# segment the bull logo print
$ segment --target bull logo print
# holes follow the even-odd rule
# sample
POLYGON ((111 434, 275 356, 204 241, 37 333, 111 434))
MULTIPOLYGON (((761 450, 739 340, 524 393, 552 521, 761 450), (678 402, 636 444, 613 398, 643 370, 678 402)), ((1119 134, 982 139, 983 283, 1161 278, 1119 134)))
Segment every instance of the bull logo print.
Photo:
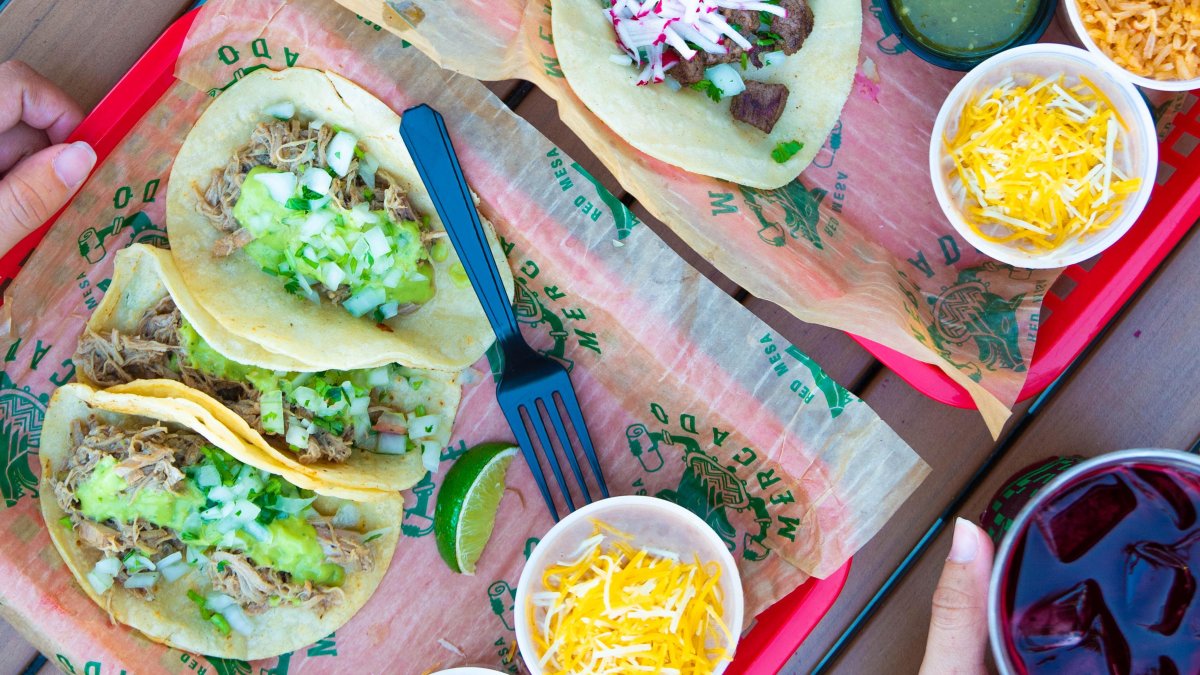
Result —
POLYGON ((108 253, 104 242, 118 235, 128 228, 132 233, 129 245, 136 243, 144 243, 151 246, 165 248, 167 244, 166 232, 154 224, 148 216, 140 211, 128 217, 118 216, 107 226, 101 229, 89 228, 78 237, 77 244, 80 255, 92 264, 100 262, 108 253))
POLYGON ((827 142, 812 163, 812 166, 819 168, 831 168, 835 162, 836 156, 842 144, 843 138, 843 122, 839 119, 831 132, 827 142))
POLYGON ((212 657, 205 657, 208 661, 217 675, 249 675, 252 671, 251 667, 249 663, 241 660, 212 657))
POLYGON ((404 508, 401 529, 403 536, 416 538, 431 534, 434 529, 433 513, 434 509, 434 502, 433 497, 435 485, 432 479, 432 473, 428 473, 410 490, 415 498, 413 506, 404 508))
POLYGON ((884 55, 898 55, 908 51, 901 41, 899 33, 883 16, 882 3, 890 0, 872 0, 870 10, 873 15, 879 21, 884 34, 877 42, 877 47, 884 55))
POLYGON ((38 481, 32 467, 39 446, 42 424, 49 398, 48 394, 35 395, 27 388, 17 388, 6 373, 0 372, 0 441, 4 454, 4 471, 0 481, 0 489, 7 507, 12 507, 26 494, 34 498, 38 496, 37 486, 38 481))
POLYGON ((943 357, 965 371, 976 383, 983 377, 980 367, 974 363, 962 364, 951 359, 951 347, 960 347, 973 341, 978 351, 980 364, 989 371, 1006 370, 1023 373, 1027 368, 1019 346, 1019 324, 1017 313, 1025 297, 1023 293, 1007 299, 991 291, 989 284, 980 278, 979 274, 986 266, 961 270, 956 283, 943 289, 939 295, 928 299, 933 311, 933 322, 929 329, 935 346, 943 357))
POLYGON ((655 496, 686 508, 702 518, 721 538, 732 553, 737 547, 737 530, 729 519, 729 512, 752 512, 758 532, 747 532, 743 538, 743 557, 750 561, 761 561, 771 553, 765 542, 772 521, 764 499, 750 494, 745 481, 739 478, 731 467, 723 466, 717 458, 704 452, 695 438, 663 432, 650 432, 644 424, 633 424, 626 429, 627 440, 631 452, 649 473, 662 469, 663 461, 660 445, 682 447, 685 468, 677 488, 658 491, 655 496))
POLYGON ((818 251, 824 248, 818 229, 820 218, 819 206, 827 194, 826 190, 815 188, 809 191, 799 179, 780 189, 768 191, 738 186, 747 205, 760 222, 759 238, 772 246, 781 247, 787 243, 787 238, 807 240, 818 251))
POLYGON ((224 85, 219 87, 215 87, 208 90, 208 96, 213 98, 217 97, 220 93, 226 91, 251 72, 267 67, 266 63, 253 66, 235 69, 232 79, 224 85))

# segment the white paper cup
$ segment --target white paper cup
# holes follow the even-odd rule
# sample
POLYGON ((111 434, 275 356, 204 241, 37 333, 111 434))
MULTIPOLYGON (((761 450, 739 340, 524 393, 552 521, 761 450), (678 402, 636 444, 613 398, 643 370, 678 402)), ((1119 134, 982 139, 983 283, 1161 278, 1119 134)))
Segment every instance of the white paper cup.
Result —
MULTIPOLYGON (((936 120, 931 137, 929 163, 933 185, 941 208, 957 232, 973 246, 986 255, 1017 267, 1042 269, 1065 267, 1096 256, 1109 247, 1129 230, 1145 208, 1155 183, 1158 161, 1158 146, 1155 125, 1149 109, 1137 89, 1085 50, 1059 44, 1035 44, 1012 49, 992 57, 965 76, 947 97, 936 120), (1142 182, 1138 191, 1124 196, 1119 217, 1107 228, 1084 239, 1068 241, 1051 252, 1026 252, 1015 244, 997 244, 980 237, 968 224, 962 201, 954 196, 949 185, 953 162, 946 148, 945 136, 956 132, 962 111, 970 101, 1011 76, 1024 85, 1022 77, 1054 77, 1061 73, 1070 85, 1082 74, 1104 92, 1128 127, 1124 135, 1122 149, 1116 153, 1114 161, 1129 177, 1140 177, 1142 182)), ((996 226, 995 235, 1008 234, 996 226)))
POLYGON ((1104 64, 1135 85, 1154 90, 1172 92, 1187 91, 1200 88, 1200 77, 1186 80, 1162 80, 1141 76, 1127 70, 1111 59, 1095 42, 1087 32, 1081 14, 1078 0, 1062 0, 1061 5, 1067 16, 1076 40, 1090 52, 1100 58, 1104 64))
MULTIPOLYGON (((593 536, 595 520, 632 536, 631 546, 670 550, 679 554, 683 561, 697 555, 702 562, 716 561, 721 567, 720 585, 724 600, 723 619, 735 640, 740 636, 743 622, 743 592, 736 564, 721 538, 701 519, 686 509, 661 499, 639 496, 620 496, 592 503, 570 514, 551 529, 534 549, 525 566, 518 583, 515 600, 515 616, 518 647, 531 675, 542 675, 530 626, 532 593, 542 591, 541 576, 546 567, 569 560, 583 541, 593 536)), ((728 667, 726 661, 714 671, 719 675, 728 667)), ((729 644, 731 655, 737 647, 729 644)))

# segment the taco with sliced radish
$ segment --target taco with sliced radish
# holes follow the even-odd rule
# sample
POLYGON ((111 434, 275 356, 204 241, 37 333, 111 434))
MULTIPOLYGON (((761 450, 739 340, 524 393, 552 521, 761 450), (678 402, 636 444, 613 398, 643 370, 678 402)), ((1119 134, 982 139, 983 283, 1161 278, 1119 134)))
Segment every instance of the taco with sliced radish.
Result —
POLYGON ((456 375, 437 371, 423 371, 392 364, 366 369, 311 371, 298 361, 270 352, 229 332, 192 298, 169 252, 137 244, 118 253, 110 288, 86 325, 73 358, 79 380, 94 387, 140 395, 191 400, 203 406, 223 426, 274 460, 296 481, 366 493, 407 490, 437 465, 441 450, 448 444, 461 393, 456 375))
POLYGON ((840 0, 552 0, 553 41, 562 70, 570 86, 590 110, 616 134, 642 152, 687 171, 772 190, 792 181, 815 158, 837 121, 855 76, 862 25, 862 3, 840 0))
MULTIPOLYGON (((216 99, 200 117, 178 153, 170 176, 167 219, 169 241, 183 278, 194 298, 227 330, 268 350, 295 358, 318 370, 374 367, 396 362, 412 367, 456 371, 478 360, 495 338, 399 135, 400 117, 370 93, 336 74, 301 68, 280 71, 258 70, 216 99)), ((490 244, 511 298, 512 276, 489 223, 485 223, 490 244)))
POLYGON ((78 383, 58 389, 47 410, 41 437, 41 509, 50 538, 85 593, 117 620, 157 641, 179 649, 223 658, 254 659, 270 657, 308 645, 340 628, 372 595, 389 566, 398 538, 404 500, 397 494, 363 504, 319 495, 296 486, 268 457, 223 428, 200 406, 187 400, 154 398, 98 391, 78 383))

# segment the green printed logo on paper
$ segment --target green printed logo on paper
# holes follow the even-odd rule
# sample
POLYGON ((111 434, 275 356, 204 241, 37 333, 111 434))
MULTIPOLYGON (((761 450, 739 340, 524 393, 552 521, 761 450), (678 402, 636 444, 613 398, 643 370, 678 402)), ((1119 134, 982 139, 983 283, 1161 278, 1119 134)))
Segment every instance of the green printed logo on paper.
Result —
POLYGON ((153 223, 145 213, 139 211, 127 217, 120 215, 116 216, 110 224, 98 230, 92 226, 79 235, 77 242, 79 254, 91 264, 96 264, 105 258, 109 252, 105 242, 129 229, 132 236, 126 246, 136 243, 144 243, 151 246, 164 247, 167 243, 166 232, 153 223))
POLYGON ((628 208, 577 162, 566 163, 570 160, 556 148, 552 148, 546 155, 551 176, 561 192, 567 192, 580 190, 571 174, 571 169, 593 187, 596 196, 594 200, 583 194, 578 194, 572 199, 572 203, 578 211, 593 222, 598 222, 606 215, 611 215, 617 232, 618 241, 623 240, 629 236, 640 221, 628 208))
MULTIPOLYGON (((70 675, 100 675, 102 668, 102 663, 98 661, 87 661, 83 666, 82 670, 77 669, 66 655, 61 653, 56 653, 55 656, 61 671, 70 675)), ((124 669, 120 670, 120 675, 126 675, 126 671, 124 669)))
POLYGON ((1013 274, 1014 268, 989 263, 983 266, 960 270, 956 283, 942 289, 938 295, 926 298, 932 309, 933 322, 927 326, 935 348, 943 358, 968 374, 971 379, 977 382, 983 377, 979 365, 990 371, 1005 370, 1024 372, 1026 368, 1019 344, 1020 339, 1017 312, 1025 297, 1025 293, 1006 298, 991 291, 991 284, 982 278, 984 272, 1007 268, 1013 274), (954 361, 952 348, 961 348, 972 340, 978 350, 979 364, 954 361))
POLYGON ((208 95, 214 98, 224 91, 228 90, 247 75, 257 70, 273 65, 281 67, 292 67, 297 63, 300 53, 291 51, 289 47, 284 47, 281 56, 282 63, 277 62, 271 52, 272 46, 268 44, 265 38, 257 38, 248 45, 223 45, 217 50, 216 55, 219 62, 227 66, 243 63, 243 58, 249 60, 254 58, 269 60, 272 64, 260 63, 243 65, 234 70, 230 79, 223 85, 208 89, 208 95), (244 53, 248 48, 249 56, 244 53))
MULTIPOLYGON (((722 539, 732 553, 738 548, 738 530, 732 520, 752 520, 741 540, 743 559, 755 562, 766 559, 771 551, 767 541, 773 527, 775 535, 794 541, 799 519, 781 514, 771 515, 770 505, 780 506, 795 503, 794 497, 774 468, 757 468, 758 452, 745 446, 731 455, 726 465, 717 454, 702 447, 696 416, 682 413, 678 418, 677 431, 665 427, 653 432, 645 424, 637 423, 627 426, 626 439, 631 453, 647 473, 656 473, 667 467, 670 452, 677 453, 684 466, 678 484, 672 489, 659 490, 654 496, 683 506, 703 519, 722 539), (751 494, 751 480, 766 497, 751 494)), ((722 447, 732 434, 712 426, 710 449, 722 447)), ((670 417, 661 405, 653 402, 649 408, 655 420, 664 425, 670 424, 670 417)), ((647 495, 643 479, 633 482, 637 494, 647 495)))
MULTIPOLYGON (((559 362, 569 372, 573 369, 574 361, 566 356, 568 345, 572 342, 599 355, 603 353, 597 334, 586 330, 587 312, 582 308, 570 306, 569 295, 557 285, 545 284, 538 280, 541 270, 537 262, 531 259, 527 259, 518 266, 513 268, 515 285, 513 307, 517 322, 530 327, 543 329, 552 340, 552 346, 536 351, 559 362)), ((501 358, 498 344, 494 344, 487 353, 493 376, 499 375, 501 368, 501 358)), ((508 242, 502 236, 501 245, 507 258, 511 258, 515 250, 515 245, 508 242)))
MULTIPOLYGON (((249 675, 252 671, 250 664, 245 661, 234 659, 221 658, 205 656, 216 675, 249 675)), ((197 660, 189 654, 183 654, 180 660, 194 670, 202 667, 197 660)))
MULTIPOLYGON (((436 488, 432 473, 427 472, 423 478, 409 490, 415 498, 412 506, 404 508, 401 529, 402 535, 411 538, 417 538, 427 536, 434 532, 434 512, 436 503, 433 497, 436 488)), ((464 441, 460 440, 457 444, 442 449, 440 457, 441 462, 452 462, 462 455, 468 450, 464 441)))
POLYGON ((884 55, 897 55, 907 52, 906 48, 901 42, 899 33, 883 16, 882 4, 889 0, 872 0, 870 10, 872 14, 879 22, 883 31, 883 36, 877 42, 877 47, 884 55))
MULTIPOLYGON (((39 445, 42 425, 50 395, 45 393, 38 395, 33 394, 29 387, 18 388, 5 371, 0 373, 0 444, 3 450, 4 470, 0 480, 0 488, 6 507, 13 507, 24 495, 37 498, 37 479, 32 468, 39 445)), ((9 356, 15 356, 15 352, 20 343, 16 342, 9 351, 9 356)))
POLYGON ((515 631, 515 604, 516 588, 504 580, 498 580, 490 585, 488 589, 488 595, 491 612, 498 617, 507 631, 515 631))
POLYGON ((782 247, 787 243, 788 238, 808 241, 815 249, 824 249, 819 228, 821 215, 819 208, 828 191, 818 188, 809 189, 798 179, 782 188, 770 191, 738 186, 748 208, 752 211, 759 221, 758 237, 771 246, 782 247))
POLYGON ((782 378, 791 374, 792 370, 784 356, 790 356, 811 379, 811 386, 809 380, 793 377, 788 388, 805 404, 811 404, 815 399, 817 391, 821 393, 832 418, 836 418, 842 414, 848 406, 860 400, 828 375, 818 363, 795 346, 777 344, 771 334, 767 333, 759 341, 769 365, 776 376, 782 378))

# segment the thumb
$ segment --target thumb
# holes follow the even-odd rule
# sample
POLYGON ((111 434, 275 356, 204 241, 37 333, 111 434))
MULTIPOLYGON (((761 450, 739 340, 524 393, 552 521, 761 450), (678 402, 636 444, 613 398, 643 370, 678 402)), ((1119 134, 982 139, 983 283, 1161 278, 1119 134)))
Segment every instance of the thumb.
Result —
POLYGON ((920 671, 922 675, 984 675, 988 640, 986 613, 988 587, 993 555, 992 542, 983 531, 967 520, 958 517, 955 524, 951 549, 933 597, 930 627, 925 656, 920 671))
POLYGON ((0 254, 9 250, 28 234, 41 225, 63 206, 85 181, 96 162, 96 154, 86 142, 56 145, 42 150, 21 161, 0 180, 0 254))

